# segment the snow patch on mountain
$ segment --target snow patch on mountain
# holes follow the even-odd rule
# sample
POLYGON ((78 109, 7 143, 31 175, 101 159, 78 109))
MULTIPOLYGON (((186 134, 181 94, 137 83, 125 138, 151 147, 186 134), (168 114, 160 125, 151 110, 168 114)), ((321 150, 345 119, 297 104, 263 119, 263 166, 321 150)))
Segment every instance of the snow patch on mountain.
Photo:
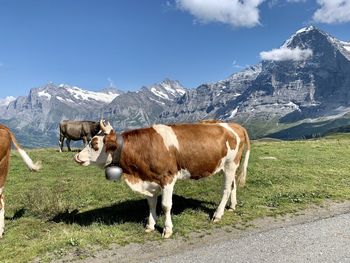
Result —
POLYGON ((175 96, 177 92, 182 93, 183 95, 184 91, 179 89, 174 89, 169 85, 162 85, 163 88, 170 93, 175 96))
POLYGON ((237 107, 231 112, 231 116, 230 114, 229 119, 232 118, 234 118, 236 115, 238 111, 238 107, 237 107))
POLYGON ((348 42, 340 41, 341 45, 342 43, 343 48, 347 50, 349 53, 350 51, 350 42, 348 42))
POLYGON ((81 89, 77 87, 72 87, 62 84, 58 87, 65 88, 75 99, 80 100, 88 101, 91 100, 99 101, 105 103, 109 103, 113 101, 116 97, 120 95, 120 94, 109 91, 105 93, 106 92, 97 92, 85 90, 81 89))
POLYGON ((5 106, 9 105, 12 101, 16 100, 16 98, 12 96, 8 96, 3 99, 0 99, 0 106, 5 106))
POLYGON ((56 96, 57 99, 61 101, 65 101, 62 97, 58 96, 56 96))
POLYGON ((50 94, 45 91, 42 91, 38 92, 38 94, 39 97, 44 97, 49 100, 50 100, 52 96, 50 95, 52 94, 50 94))
POLYGON ((74 101, 68 98, 63 98, 59 96, 56 96, 56 97, 59 101, 64 102, 74 103, 74 101))
POLYGON ((301 111, 299 106, 296 104, 292 102, 290 102, 285 105, 291 107, 294 109, 298 111, 301 111))
POLYGON ((155 95, 164 99, 170 100, 169 96, 163 92, 159 90, 157 90, 157 89, 153 87, 152 89, 151 87, 151 92, 155 95))

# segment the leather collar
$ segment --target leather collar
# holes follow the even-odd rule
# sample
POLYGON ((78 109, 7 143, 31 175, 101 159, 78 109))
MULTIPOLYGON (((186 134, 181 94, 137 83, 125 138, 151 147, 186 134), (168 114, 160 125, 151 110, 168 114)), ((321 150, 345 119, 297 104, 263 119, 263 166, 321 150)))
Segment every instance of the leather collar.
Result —
POLYGON ((112 161, 110 165, 111 166, 120 166, 120 162, 121 154, 123 149, 124 143, 123 135, 121 134, 117 135, 116 134, 117 144, 117 148, 112 154, 112 161))

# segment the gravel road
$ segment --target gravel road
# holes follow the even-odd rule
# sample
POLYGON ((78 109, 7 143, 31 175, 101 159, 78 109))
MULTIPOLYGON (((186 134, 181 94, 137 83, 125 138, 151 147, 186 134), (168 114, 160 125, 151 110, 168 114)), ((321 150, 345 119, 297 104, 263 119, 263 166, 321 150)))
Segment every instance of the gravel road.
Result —
POLYGON ((348 213, 307 223, 290 226, 259 233, 250 234, 241 238, 225 241, 189 251, 151 261, 152 263, 183 262, 199 263, 206 262, 299 262, 350 262, 350 213, 348 213))
POLYGON ((126 246, 113 246, 109 249, 97 252, 83 260, 77 260, 77 256, 73 253, 68 257, 54 262, 69 262, 100 263, 104 262, 133 263, 139 263, 148 262, 153 263, 180 262, 246 262, 299 262, 325 262, 350 263, 350 201, 340 203, 328 202, 321 207, 314 206, 295 214, 277 218, 263 218, 252 221, 253 226, 247 229, 241 230, 234 228, 218 228, 207 234, 194 234, 185 239, 179 237, 161 241, 147 242, 143 244, 130 244, 126 246))

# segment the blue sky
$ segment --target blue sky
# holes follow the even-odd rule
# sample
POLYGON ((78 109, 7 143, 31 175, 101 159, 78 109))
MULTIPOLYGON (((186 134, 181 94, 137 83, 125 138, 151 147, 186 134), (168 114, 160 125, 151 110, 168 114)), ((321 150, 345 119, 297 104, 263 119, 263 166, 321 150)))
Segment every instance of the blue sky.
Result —
POLYGON ((51 81, 57 84, 64 83, 91 90, 99 90, 113 83, 118 88, 124 90, 136 90, 145 85, 150 85, 166 78, 179 80, 186 88, 194 88, 203 83, 221 80, 248 65, 253 65, 260 61, 260 52, 277 48, 292 34, 299 29, 312 24, 344 41, 350 41, 350 0, 174 0, 165 1, 155 0, 59 0, 0 0, 0 97, 27 95, 31 88, 41 86, 51 81))

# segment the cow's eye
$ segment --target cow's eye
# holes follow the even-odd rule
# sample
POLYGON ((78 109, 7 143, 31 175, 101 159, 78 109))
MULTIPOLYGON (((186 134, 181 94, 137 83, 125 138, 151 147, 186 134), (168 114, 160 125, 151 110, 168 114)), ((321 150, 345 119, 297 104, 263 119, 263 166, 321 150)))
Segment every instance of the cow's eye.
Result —
POLYGON ((98 146, 98 142, 94 141, 92 143, 92 148, 96 151, 98 151, 99 147, 98 146))

